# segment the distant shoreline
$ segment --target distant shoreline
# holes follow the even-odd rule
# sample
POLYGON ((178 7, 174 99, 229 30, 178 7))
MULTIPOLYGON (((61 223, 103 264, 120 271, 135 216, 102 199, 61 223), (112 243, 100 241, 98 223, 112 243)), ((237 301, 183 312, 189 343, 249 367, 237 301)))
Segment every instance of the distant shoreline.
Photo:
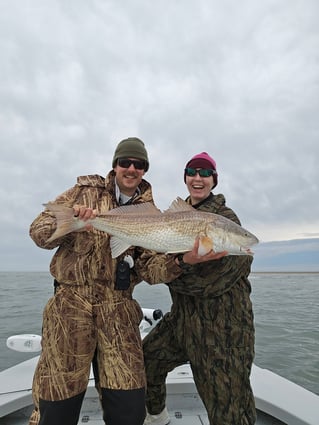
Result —
POLYGON ((251 271, 251 274, 319 274, 319 271, 251 271))

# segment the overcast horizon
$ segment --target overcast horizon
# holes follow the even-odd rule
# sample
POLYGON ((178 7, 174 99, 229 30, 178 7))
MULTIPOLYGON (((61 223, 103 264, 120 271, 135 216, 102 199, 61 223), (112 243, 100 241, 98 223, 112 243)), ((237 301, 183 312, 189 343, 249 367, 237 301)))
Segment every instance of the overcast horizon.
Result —
POLYGON ((0 125, 1 197, 2 205, 0 270, 47 269, 53 252, 37 248, 28 235, 30 225, 45 203, 75 184, 77 175, 98 174, 105 176, 110 169, 114 150, 119 141, 130 136, 140 137, 145 143, 150 159, 150 170, 144 177, 152 183, 155 203, 164 210, 177 196, 186 197, 187 193, 183 178, 184 165, 193 155, 206 150, 216 161, 220 181, 213 193, 224 193, 228 206, 234 210, 244 226, 264 242, 319 237, 318 167, 319 151, 319 54, 319 3, 315 0, 255 0, 213 2, 209 0, 151 2, 147 1, 63 0, 40 1, 0 0, 0 125))

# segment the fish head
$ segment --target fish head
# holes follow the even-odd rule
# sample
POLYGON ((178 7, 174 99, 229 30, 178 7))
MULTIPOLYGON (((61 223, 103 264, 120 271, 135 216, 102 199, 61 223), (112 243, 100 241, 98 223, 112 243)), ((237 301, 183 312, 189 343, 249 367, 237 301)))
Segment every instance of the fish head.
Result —
POLYGON ((238 246, 239 248, 239 254, 246 255, 252 255, 254 254, 252 250, 251 251, 251 247, 259 243, 259 241, 257 237, 253 234, 247 230, 239 226, 240 228, 235 238, 235 248, 236 250, 238 246))
POLYGON ((254 254, 251 247, 255 245, 259 242, 258 238, 252 233, 236 223, 219 215, 218 222, 215 220, 211 227, 211 238, 213 241, 213 250, 216 252, 227 251, 231 255, 252 255, 254 254))

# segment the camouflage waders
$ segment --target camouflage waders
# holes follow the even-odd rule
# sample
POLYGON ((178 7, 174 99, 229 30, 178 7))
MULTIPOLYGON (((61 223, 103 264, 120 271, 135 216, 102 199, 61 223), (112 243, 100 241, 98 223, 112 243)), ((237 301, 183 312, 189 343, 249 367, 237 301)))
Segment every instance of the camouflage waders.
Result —
MULTIPOLYGON (((183 274, 168 284, 172 299, 171 312, 166 314, 160 322, 143 341, 143 346, 147 380, 146 406, 149 414, 158 414, 164 409, 166 402, 166 390, 165 381, 167 373, 179 365, 190 362, 197 390, 205 406, 211 425, 253 425, 256 419, 255 404, 250 382, 250 374, 254 356, 254 328, 252 307, 250 299, 251 286, 247 278, 250 272, 251 256, 228 256, 217 260, 190 266, 183 266, 183 274)), ((211 195, 198 209, 221 214, 239 223, 235 214, 226 206, 223 195, 211 195)))
POLYGON ((141 310, 136 301, 129 299, 123 299, 123 294, 119 292, 115 293, 100 285, 75 287, 61 285, 54 297, 50 299, 45 308, 43 318, 43 350, 35 372, 33 387, 34 400, 36 408, 31 417, 30 424, 77 424, 83 398, 88 382, 91 363, 96 349, 100 392, 102 405, 104 409, 104 420, 109 424, 131 423, 142 424, 145 416, 145 376, 139 326, 142 315, 141 310), (121 423, 119 412, 127 418, 121 423), (39 422, 38 411, 40 406, 41 417, 39 422), (118 421, 112 420, 113 415, 118 421))
MULTIPOLYGON (((110 249, 109 237, 106 233, 94 230, 87 232, 74 232, 49 243, 47 241, 57 227, 54 215, 45 210, 30 225, 30 236, 39 247, 46 249, 56 249, 50 264, 50 272, 60 285, 55 296, 49 300, 45 308, 43 319, 43 347, 33 380, 33 398, 35 407, 30 420, 30 425, 73 425, 77 424, 84 394, 87 387, 92 359, 95 359, 104 418, 109 425, 142 425, 145 413, 145 376, 139 326, 142 315, 141 309, 132 298, 133 287, 142 280, 138 275, 138 265, 130 273, 129 287, 124 290, 117 290, 115 286, 117 261, 112 259, 110 249)), ((107 211, 117 206, 115 187, 115 175, 112 170, 106 178, 96 175, 82 176, 77 179, 77 184, 57 197, 55 201, 71 207, 75 205, 84 205, 100 212, 107 211)), ((139 186, 140 192, 133 201, 137 203, 152 201, 151 185, 143 179, 139 186)), ((124 253, 136 258, 138 254, 133 247, 124 253)))
POLYGON ((246 336, 247 341, 243 342, 242 346, 222 348, 214 344, 214 338, 211 334, 212 329, 208 330, 202 327, 202 332, 194 334, 191 329, 194 325, 194 321, 200 321, 195 310, 186 322, 175 318, 174 314, 168 313, 150 334, 145 338, 143 343, 147 381, 147 392, 146 403, 148 411, 152 414, 158 414, 163 410, 166 404, 166 389, 165 380, 168 372, 180 365, 190 362, 196 387, 208 413, 210 424, 215 425, 251 425, 255 423, 256 416, 254 401, 249 379, 253 357, 253 337, 246 336))

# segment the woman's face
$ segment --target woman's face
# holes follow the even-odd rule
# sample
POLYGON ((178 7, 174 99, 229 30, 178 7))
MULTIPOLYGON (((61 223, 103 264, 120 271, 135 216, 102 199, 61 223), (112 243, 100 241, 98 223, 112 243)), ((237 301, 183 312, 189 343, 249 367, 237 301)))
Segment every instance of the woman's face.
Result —
POLYGON ((199 174, 199 170, 204 170, 196 167, 196 172, 194 176, 190 176, 190 175, 186 173, 186 185, 190 195, 192 205, 195 205, 202 201, 208 197, 214 184, 213 175, 211 175, 206 177, 199 174))

